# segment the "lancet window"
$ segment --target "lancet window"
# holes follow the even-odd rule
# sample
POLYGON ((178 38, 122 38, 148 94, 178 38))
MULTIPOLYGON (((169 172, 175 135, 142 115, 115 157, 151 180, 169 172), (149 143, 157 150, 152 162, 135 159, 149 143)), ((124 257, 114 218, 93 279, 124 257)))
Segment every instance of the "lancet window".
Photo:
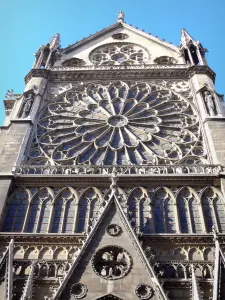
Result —
POLYGON ((81 196, 79 200, 77 217, 76 228, 76 232, 82 233, 83 232, 87 232, 91 230, 91 228, 95 223, 99 217, 101 213, 102 208, 103 204, 103 200, 99 191, 98 191, 94 188, 88 188, 81 196))
POLYGON ((7 206, 7 210, 3 227, 3 231, 21 232, 23 229, 26 214, 29 201, 29 195, 27 190, 22 188, 17 190, 16 190, 9 199, 8 202, 7 206))
POLYGON ((77 199, 75 192, 68 188, 66 188, 57 196, 54 205, 54 211, 53 216, 52 227, 51 231, 53 232, 60 233, 73 233, 75 230, 74 225, 75 227, 75 222, 76 204, 75 202, 77 199))
POLYGON ((209 187, 207 188, 206 188, 202 194, 202 204, 204 215, 206 227, 207 232, 212 232, 213 228, 213 227, 220 232, 225 232, 225 227, 224 206, 224 202, 222 198, 222 196, 216 189, 209 187))
MULTIPOLYGON (((182 188, 174 194, 171 189, 164 187, 156 189, 146 189, 142 187, 138 187, 125 193, 119 188, 118 199, 131 225, 136 232, 148 234, 155 233, 169 233, 171 234, 180 232, 186 234, 212 232, 213 226, 221 233, 225 233, 225 205, 221 192, 217 189, 213 187, 208 187, 197 193, 193 188, 189 187, 182 188)), ((93 187, 85 190, 79 195, 74 189, 69 187, 55 193, 49 188, 42 188, 31 196, 32 192, 23 188, 19 188, 12 194, 8 200, 5 212, 5 218, 2 227, 2 231, 42 233, 87 233, 91 230, 100 216, 109 198, 108 192, 104 197, 98 189, 93 187)))
POLYGON ((188 188, 183 188, 179 193, 177 199, 178 212, 180 224, 180 229, 182 233, 202 233, 204 228, 203 221, 202 209, 201 207, 200 200, 197 195, 192 189, 188 188))
POLYGON ((128 198, 128 217, 131 224, 134 229, 138 232, 149 233, 153 231, 152 225, 151 219, 152 221, 151 214, 151 206, 150 199, 146 190, 142 188, 135 188, 131 193, 128 198))
POLYGON ((176 231, 176 224, 175 203, 175 199, 172 199, 172 195, 164 188, 160 188, 155 194, 153 198, 154 221, 155 225, 155 232, 158 233, 175 233, 176 231))
POLYGON ((25 231, 29 232, 46 233, 49 231, 50 220, 52 208, 53 201, 53 197, 52 195, 47 188, 42 188, 37 194, 33 196, 30 203, 28 213, 27 223, 25 226, 25 231))

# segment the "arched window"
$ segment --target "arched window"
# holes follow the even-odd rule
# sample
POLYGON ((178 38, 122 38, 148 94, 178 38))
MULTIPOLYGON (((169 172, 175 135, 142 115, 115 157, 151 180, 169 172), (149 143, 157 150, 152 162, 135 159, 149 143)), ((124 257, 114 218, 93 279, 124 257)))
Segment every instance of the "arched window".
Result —
POLYGON ((182 233, 187 233, 191 232, 191 224, 189 215, 188 200, 182 197, 183 198, 178 199, 178 213, 180 221, 180 229, 182 233))
POLYGON ((176 231, 176 223, 175 208, 174 201, 172 198, 171 193, 169 193, 167 189, 163 188, 160 188, 155 194, 153 198, 154 219, 155 225, 155 232, 158 233, 175 233, 176 231))
POLYGON ((201 216, 202 214, 200 208, 200 201, 197 196, 191 188, 183 188, 178 194, 177 198, 178 208, 178 212, 180 224, 180 229, 182 233, 202 233, 203 226, 201 216))
POLYGON ((88 232, 98 219, 101 213, 101 208, 103 205, 103 200, 99 191, 95 188, 89 188, 82 194, 79 200, 78 209, 78 211, 76 223, 76 232, 82 233, 83 232, 88 232))
POLYGON ((151 224, 152 223, 151 216, 151 212, 150 199, 147 192, 144 188, 135 188, 129 196, 128 201, 128 217, 131 224, 133 228, 137 231, 139 231, 145 233, 149 233, 152 231, 151 224))
POLYGON ((3 231, 21 232, 23 228, 28 205, 29 193, 23 188, 16 190, 9 199, 7 206, 7 210, 3 226, 3 231))
POLYGON ((75 199, 77 198, 75 194, 71 189, 67 188, 66 188, 58 195, 55 202, 54 207, 52 226, 52 232, 61 233, 72 233, 74 232, 75 212, 76 214, 75 207, 75 199))
POLYGON ((197 48, 192 44, 189 48, 193 61, 195 65, 199 65, 199 60, 197 52, 197 48))
POLYGON ((224 203, 221 194, 218 190, 214 188, 209 187, 203 192, 202 197, 202 204, 205 221, 206 227, 207 232, 212 232, 213 228, 214 225, 218 231, 221 232, 225 232, 225 221, 224 212, 225 214, 224 203))
POLYGON ((193 198, 192 197, 189 201, 189 206, 191 221, 192 227, 192 231, 195 233, 202 233, 202 222, 200 210, 200 204, 198 200, 199 199, 193 198))
POLYGON ((53 197, 48 188, 42 188, 38 193, 34 195, 32 200, 31 201, 29 209, 29 213, 26 227, 26 231, 29 232, 33 232, 44 233, 48 232, 49 227, 50 223, 50 218, 52 207, 52 203, 53 197))

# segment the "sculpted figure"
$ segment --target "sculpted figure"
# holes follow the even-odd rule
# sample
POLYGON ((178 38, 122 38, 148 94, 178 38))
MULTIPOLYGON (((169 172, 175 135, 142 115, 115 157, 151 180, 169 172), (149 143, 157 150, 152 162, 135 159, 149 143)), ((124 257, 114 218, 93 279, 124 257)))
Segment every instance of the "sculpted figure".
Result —
POLYGON ((34 95, 33 93, 29 93, 26 97, 25 95, 24 104, 22 115, 22 118, 25 118, 29 116, 31 111, 32 106, 34 101, 34 95))
POLYGON ((125 15, 123 11, 120 11, 118 14, 118 22, 124 22, 124 19, 125 15))
POLYGON ((215 107, 214 98, 211 92, 207 91, 205 91, 204 94, 204 98, 207 109, 210 116, 215 116, 217 113, 215 107))

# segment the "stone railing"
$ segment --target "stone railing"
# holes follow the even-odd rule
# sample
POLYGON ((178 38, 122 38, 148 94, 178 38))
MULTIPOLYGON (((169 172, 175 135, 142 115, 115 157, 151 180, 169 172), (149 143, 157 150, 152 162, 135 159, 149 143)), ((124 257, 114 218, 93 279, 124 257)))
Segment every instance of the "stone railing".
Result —
POLYGON ((168 65, 148 64, 143 64, 141 65, 130 65, 110 66, 106 66, 108 65, 103 66, 99 66, 91 65, 87 66, 67 67, 63 67, 63 66, 48 68, 52 71, 64 71, 83 70, 125 70, 132 69, 130 70, 141 69, 181 69, 179 68, 185 69, 189 67, 189 65, 183 64, 174 64, 168 65))
POLYGON ((16 175, 24 175, 28 174, 41 175, 39 174, 48 175, 101 175, 105 176, 117 173, 117 176, 130 174, 142 176, 147 175, 147 176, 158 175, 184 175, 188 174, 195 175, 218 175, 222 170, 221 165, 157 165, 159 166, 152 165, 120 166, 99 166, 95 165, 91 166, 86 165, 68 166, 44 166, 24 165, 14 167, 13 174, 16 175))

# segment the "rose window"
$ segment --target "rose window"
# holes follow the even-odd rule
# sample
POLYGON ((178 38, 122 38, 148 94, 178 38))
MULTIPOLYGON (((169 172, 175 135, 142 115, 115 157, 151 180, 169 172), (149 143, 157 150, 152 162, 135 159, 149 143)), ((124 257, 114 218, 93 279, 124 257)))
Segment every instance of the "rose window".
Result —
POLYGON ((97 250, 97 252, 93 255, 91 263, 92 263, 92 267, 95 273, 99 276, 105 279, 110 280, 116 280, 122 278, 127 275, 130 271, 132 266, 132 259, 130 254, 123 248, 119 246, 107 246, 101 249, 97 250))
POLYGON ((120 165, 153 164, 206 163, 206 155, 196 113, 188 101, 168 88, 146 83, 129 84, 119 81, 108 85, 92 84, 72 89, 59 95, 42 110, 36 126, 36 138, 28 154, 29 164, 74 165, 80 164, 101 165, 120 165))
POLYGON ((94 65, 131 65, 140 63, 144 63, 146 62, 148 58, 148 54, 146 50, 134 44, 119 43, 115 43, 113 44, 101 46, 93 51, 90 55, 90 59, 94 65))

